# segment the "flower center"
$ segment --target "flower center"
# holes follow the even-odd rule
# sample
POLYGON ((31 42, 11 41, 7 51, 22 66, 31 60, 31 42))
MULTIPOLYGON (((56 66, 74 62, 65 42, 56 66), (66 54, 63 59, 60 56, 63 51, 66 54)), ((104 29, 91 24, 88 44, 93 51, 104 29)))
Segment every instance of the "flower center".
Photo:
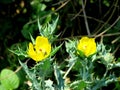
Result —
POLYGON ((42 49, 39 49, 40 52, 42 52, 42 49))
POLYGON ((38 50, 43 53, 44 56, 48 54, 47 53, 45 50, 41 49, 38 50))
POLYGON ((84 44, 83 49, 86 49, 87 47, 87 45, 85 45, 84 44))

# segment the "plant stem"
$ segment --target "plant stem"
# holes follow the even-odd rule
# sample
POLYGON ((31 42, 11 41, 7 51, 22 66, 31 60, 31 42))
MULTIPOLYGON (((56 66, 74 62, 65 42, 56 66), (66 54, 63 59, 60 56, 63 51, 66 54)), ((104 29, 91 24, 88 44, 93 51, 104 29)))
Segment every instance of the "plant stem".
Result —
POLYGON ((67 71, 63 77, 64 80, 74 65, 75 63, 74 61, 71 66, 67 71))
POLYGON ((108 31, 120 20, 120 15, 111 26, 110 26, 102 32, 95 37, 97 37, 101 36, 108 31))
POLYGON ((85 7, 83 3, 83 0, 81 0, 82 4, 83 13, 85 22, 87 33, 89 37, 91 35, 90 32, 88 23, 85 10, 85 7))

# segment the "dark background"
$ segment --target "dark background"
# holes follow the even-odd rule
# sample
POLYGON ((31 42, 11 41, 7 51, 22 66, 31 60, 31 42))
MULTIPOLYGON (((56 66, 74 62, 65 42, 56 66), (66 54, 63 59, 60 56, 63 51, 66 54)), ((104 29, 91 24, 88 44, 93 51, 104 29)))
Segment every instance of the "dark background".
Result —
MULTIPOLYGON (((13 68, 17 66, 19 62, 15 60, 16 56, 12 54, 8 50, 13 44, 20 43, 24 41, 29 41, 29 37, 28 39, 26 34, 26 36, 23 35, 22 31, 25 24, 28 23, 33 22, 30 24, 30 28, 28 25, 28 30, 26 29, 28 32, 32 29, 35 33, 34 34, 31 30, 33 36, 35 36, 37 32, 38 28, 37 27, 37 23, 33 21, 35 21, 39 15, 44 16, 48 14, 51 10, 52 7, 54 7, 56 11, 59 15, 59 20, 57 30, 58 30, 56 34, 61 33, 59 39, 62 39, 64 42, 64 38, 79 38, 84 35, 87 35, 86 28, 84 21, 84 16, 82 11, 82 7, 80 1, 81 0, 51 0, 48 2, 45 0, 36 0, 37 1, 39 1, 38 6, 40 2, 41 3, 45 4, 47 6, 45 10, 43 11, 39 11, 39 9, 36 4, 36 6, 31 6, 31 2, 35 0, 4 0, 0 0, 0 70, 1 70, 6 67, 11 67, 13 64, 13 68), (58 10, 56 9, 61 8, 58 10), (64 3, 68 2, 67 3, 67 4, 64 3)), ((86 1, 85 6, 86 13, 90 31, 93 36, 95 36, 104 31, 104 30, 112 25, 120 15, 120 1, 118 0, 84 0, 86 1)), ((114 52, 117 60, 120 56, 119 57, 120 47, 119 49, 120 43, 119 34, 120 32, 120 20, 118 20, 118 22, 107 32, 104 34, 111 34, 110 36, 106 36, 106 38, 103 34, 103 41, 108 47, 112 48, 112 52, 114 52), (115 42, 113 43, 111 42, 118 38, 119 39, 115 42), (113 36, 111 35, 115 33, 118 33, 119 35, 115 35, 113 36)), ((97 38, 96 37, 96 41, 100 41, 101 40, 101 36, 97 38)))

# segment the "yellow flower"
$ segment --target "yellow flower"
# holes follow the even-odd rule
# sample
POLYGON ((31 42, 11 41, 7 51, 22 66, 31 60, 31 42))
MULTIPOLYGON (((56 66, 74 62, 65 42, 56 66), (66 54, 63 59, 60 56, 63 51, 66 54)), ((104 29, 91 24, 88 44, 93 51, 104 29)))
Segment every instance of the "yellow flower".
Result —
POLYGON ((35 45, 33 45, 30 41, 28 51, 27 52, 29 56, 30 57, 34 60, 36 61, 40 61, 46 58, 50 55, 51 49, 51 45, 46 37, 38 36, 37 37, 35 43, 35 45))
POLYGON ((77 48, 79 50, 84 53, 85 56, 87 57, 95 53, 96 51, 96 46, 95 39, 94 38, 82 37, 79 41, 77 48))

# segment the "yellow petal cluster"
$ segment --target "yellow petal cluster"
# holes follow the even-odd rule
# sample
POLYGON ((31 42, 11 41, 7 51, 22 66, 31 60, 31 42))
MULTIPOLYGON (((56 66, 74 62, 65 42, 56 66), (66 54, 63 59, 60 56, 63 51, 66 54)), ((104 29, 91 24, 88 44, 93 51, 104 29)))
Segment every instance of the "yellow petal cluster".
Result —
POLYGON ((29 57, 38 62, 39 61, 41 61, 49 56, 51 51, 51 45, 46 37, 41 36, 37 36, 36 38, 35 45, 33 45, 30 41, 29 45, 27 53, 28 53, 29 57))
POLYGON ((95 53, 96 51, 96 46, 95 39, 94 38, 82 37, 79 41, 78 46, 77 44, 77 49, 83 52, 86 57, 87 57, 95 53))

